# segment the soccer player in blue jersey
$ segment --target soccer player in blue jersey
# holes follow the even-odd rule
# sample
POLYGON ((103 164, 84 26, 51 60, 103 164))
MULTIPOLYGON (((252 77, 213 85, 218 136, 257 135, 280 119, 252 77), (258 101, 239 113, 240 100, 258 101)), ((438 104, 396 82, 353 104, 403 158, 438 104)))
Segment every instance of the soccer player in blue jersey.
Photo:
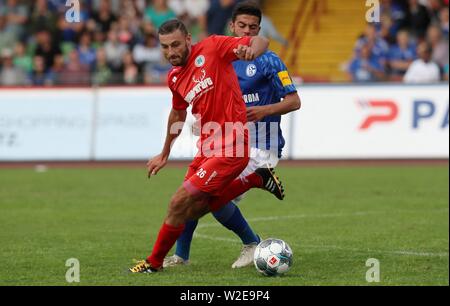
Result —
MULTIPOLYGON (((257 135, 256 139, 251 140, 251 150, 250 161, 247 167, 241 175, 243 177, 254 172, 258 168, 268 165, 272 168, 277 166, 285 143, 280 126, 281 116, 301 108, 301 102, 295 86, 293 84, 285 65, 275 53, 268 51, 252 62, 240 61, 233 62, 234 68, 238 77, 244 100, 247 106, 247 117, 249 122, 254 122, 255 130, 251 131, 251 135, 257 135)), ((250 265, 253 261, 253 255, 260 238, 252 229, 236 205, 242 198, 237 198, 218 211, 212 214, 225 227, 235 233, 242 241, 244 246, 238 259, 232 264, 232 268, 240 268, 250 265)), ((262 12, 258 6, 251 2, 243 2, 237 6, 233 14, 230 29, 234 35, 239 37, 250 36, 257 36, 260 30, 262 12)), ((183 233, 178 240, 175 255, 165 258, 164 267, 170 267, 188 263, 191 242, 193 233, 199 221, 194 220, 187 223, 183 233)))

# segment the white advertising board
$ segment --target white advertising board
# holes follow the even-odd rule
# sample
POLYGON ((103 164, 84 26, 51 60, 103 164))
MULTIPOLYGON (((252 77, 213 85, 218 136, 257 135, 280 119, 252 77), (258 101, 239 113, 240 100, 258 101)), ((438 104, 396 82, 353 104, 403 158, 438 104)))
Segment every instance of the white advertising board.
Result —
POLYGON ((335 86, 327 87, 317 86, 300 88, 303 105, 301 111, 295 114, 292 143, 292 159, 369 159, 398 158, 449 158, 449 91, 448 86, 438 86, 335 86))
MULTIPOLYGON (((171 92, 165 88, 139 88, 72 89, 0 89, 0 161, 63 160, 145 160, 159 153, 163 144, 167 127, 167 120, 171 107, 171 92)), ((283 117, 282 128, 287 144, 284 150, 284 158, 301 159, 372 159, 395 158, 449 158, 449 85, 419 86, 305 86, 299 88, 303 108, 296 113, 283 117)), ((197 138, 192 135, 191 125, 194 119, 190 114, 183 132, 172 148, 171 159, 190 159, 195 155, 197 138)))

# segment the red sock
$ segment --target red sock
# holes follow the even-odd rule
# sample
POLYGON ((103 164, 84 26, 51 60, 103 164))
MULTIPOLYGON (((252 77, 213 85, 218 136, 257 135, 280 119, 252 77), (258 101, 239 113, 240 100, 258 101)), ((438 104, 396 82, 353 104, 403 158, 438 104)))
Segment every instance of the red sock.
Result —
POLYGON ((243 179, 237 179, 233 181, 230 185, 226 187, 226 192, 220 197, 216 197, 211 199, 210 204, 210 208, 213 213, 218 210, 227 204, 231 201, 244 193, 252 188, 261 188, 263 184, 261 177, 255 173, 253 173, 243 179))
POLYGON ((161 228, 159 232, 158 237, 153 248, 152 254, 147 258, 147 262, 151 264, 153 268, 159 268, 162 266, 164 259, 179 237, 183 231, 185 226, 184 224, 178 227, 175 227, 164 223, 161 228))

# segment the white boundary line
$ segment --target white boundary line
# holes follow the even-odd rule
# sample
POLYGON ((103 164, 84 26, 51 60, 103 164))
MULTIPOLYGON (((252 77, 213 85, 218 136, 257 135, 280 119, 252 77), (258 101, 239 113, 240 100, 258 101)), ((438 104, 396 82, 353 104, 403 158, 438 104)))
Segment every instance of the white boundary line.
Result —
MULTIPOLYGON (((394 211, 366 211, 347 213, 341 213, 319 214, 305 214, 297 215, 275 216, 248 218, 247 221, 250 222, 260 222, 280 220, 293 219, 319 218, 330 218, 345 217, 360 216, 388 214, 392 214, 399 213, 397 214, 408 213, 414 213, 419 212, 412 210, 398 210, 394 211)), ((199 229, 204 228, 219 227, 223 226, 218 222, 214 222, 210 223, 201 223, 196 227, 199 229)), ((428 210, 427 213, 441 213, 448 212, 448 207, 443 209, 428 210)))
MULTIPOLYGON (((312 249, 321 249, 325 251, 334 250, 338 250, 348 252, 365 253, 363 254, 372 253, 391 255, 413 256, 420 257, 448 257, 450 253, 446 252, 441 252, 437 253, 402 250, 396 251, 382 250, 362 249, 348 248, 332 245, 304 245, 288 243, 294 246, 312 249)), ((238 239, 206 235, 197 233, 194 233, 194 237, 197 238, 215 241, 221 241, 230 243, 235 244, 242 244, 238 239)))
MULTIPOLYGON (((449 257, 449 252, 440 252, 436 253, 432 252, 426 252, 406 250, 396 250, 392 251, 386 250, 357 249, 351 248, 347 248, 334 245, 308 245, 292 244, 292 245, 311 249, 338 250, 349 252, 368 253, 378 253, 392 255, 412 256, 423 257, 449 257)), ((361 216, 381 214, 388 213, 383 211, 362 211, 364 212, 343 213, 308 215, 309 214, 286 216, 278 216, 266 217, 250 218, 246 221, 253 222, 259 222, 291 219, 314 218, 334 218, 338 217, 361 216)), ((235 244, 240 244, 240 240, 230 238, 206 235, 195 232, 194 236, 198 238, 216 241, 222 241, 235 244)), ((198 225, 197 229, 217 227, 223 227, 218 221, 213 223, 206 223, 198 225)), ((448 212, 448 208, 443 209, 430 210, 429 212, 437 213, 448 212)), ((407 210, 403 211, 394 211, 389 213, 407 213, 416 212, 412 210, 407 210)))
MULTIPOLYGON (((332 218, 341 217, 358 216, 362 216, 376 214, 383 214, 386 212, 368 211, 366 212, 343 213, 325 214, 319 214, 315 215, 311 214, 293 215, 287 216, 274 216, 266 217, 248 218, 247 221, 250 222, 260 222, 291 219, 315 218, 332 218)), ((203 228, 218 227, 223 227, 218 221, 213 223, 203 223, 205 224, 200 223, 197 227, 199 229, 203 228)))

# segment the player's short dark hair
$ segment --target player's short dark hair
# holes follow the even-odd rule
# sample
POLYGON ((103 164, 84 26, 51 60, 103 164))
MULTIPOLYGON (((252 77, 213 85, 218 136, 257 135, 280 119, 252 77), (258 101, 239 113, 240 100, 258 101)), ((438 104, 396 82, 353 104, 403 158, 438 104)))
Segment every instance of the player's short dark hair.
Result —
POLYGON ((235 8, 232 15, 232 20, 234 23, 239 15, 247 15, 254 16, 259 18, 259 24, 261 23, 262 17, 262 11, 258 4, 254 1, 246 1, 239 3, 235 8))
POLYGON ((188 31, 184 23, 177 19, 173 19, 165 22, 161 25, 158 31, 159 36, 160 35, 165 35, 170 34, 178 30, 180 30, 184 35, 188 35, 188 31))

